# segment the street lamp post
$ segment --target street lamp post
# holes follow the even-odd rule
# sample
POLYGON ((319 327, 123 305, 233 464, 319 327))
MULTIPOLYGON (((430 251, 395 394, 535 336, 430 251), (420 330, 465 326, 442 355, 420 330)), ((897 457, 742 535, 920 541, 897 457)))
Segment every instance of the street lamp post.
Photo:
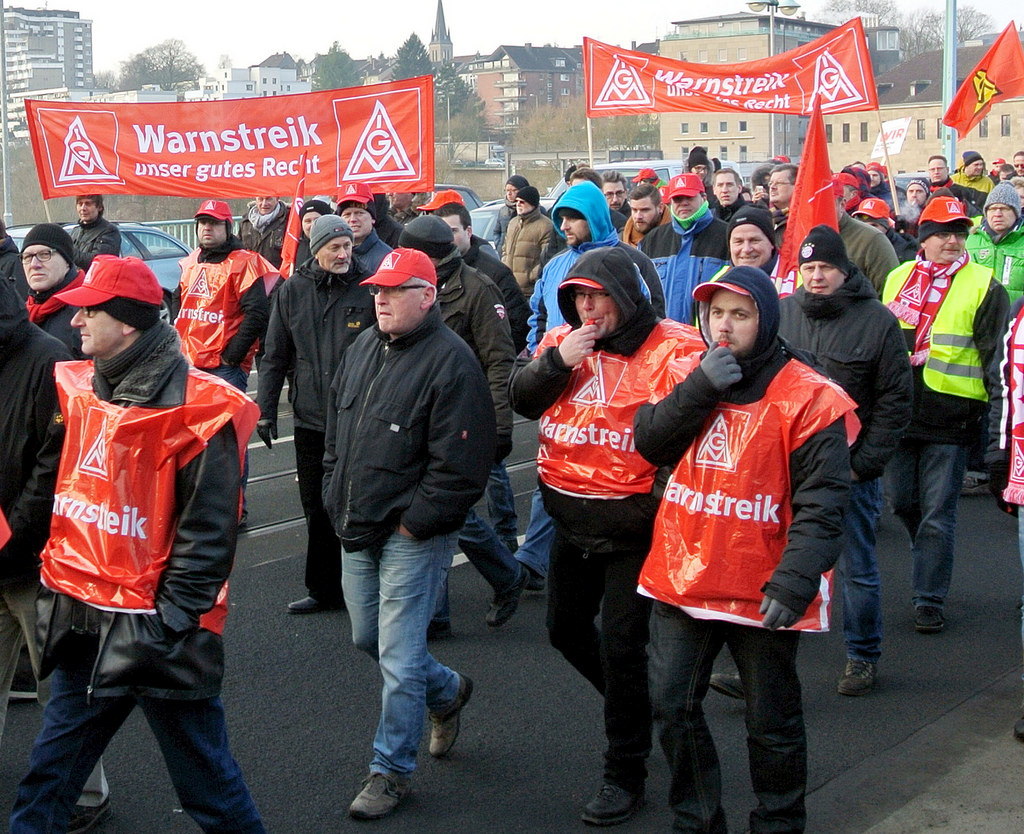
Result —
MULTIPOLYGON (((776 51, 775 46, 775 16, 777 11, 787 16, 792 16, 799 10, 800 6, 795 0, 753 0, 747 3, 747 7, 754 13, 761 13, 767 9, 769 17, 769 57, 774 56, 776 51)), ((771 159, 776 156, 775 112, 771 112, 769 116, 769 154, 771 159)))

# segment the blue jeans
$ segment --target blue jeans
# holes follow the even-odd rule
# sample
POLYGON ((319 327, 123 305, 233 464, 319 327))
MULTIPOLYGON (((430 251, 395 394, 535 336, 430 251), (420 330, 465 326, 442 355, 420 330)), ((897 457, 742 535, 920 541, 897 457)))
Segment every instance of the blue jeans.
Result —
POLYGON ((669 801, 675 815, 673 831, 706 834, 727 834, 727 825, 721 802, 722 787, 719 760, 702 708, 716 656, 726 644, 737 664, 746 699, 745 715, 751 784, 759 805, 749 814, 749 830, 754 834, 803 832, 806 823, 805 794, 807 771, 807 748, 800 687, 796 666, 799 631, 777 631, 714 620, 696 619, 676 607, 655 601, 652 614, 649 653, 650 689, 655 726, 670 769, 669 801))
MULTIPOLYGON (((227 382, 244 393, 247 391, 248 372, 237 366, 223 365, 217 368, 204 368, 203 370, 227 382)), ((245 511, 246 501, 245 497, 249 465, 249 456, 246 450, 241 481, 241 486, 243 506, 243 512, 245 511)))
POLYGON ((518 536, 518 526, 513 493, 505 462, 503 461, 494 465, 491 470, 485 492, 488 514, 495 533, 505 543, 517 540, 518 536))
POLYGON ((964 446, 904 440, 890 460, 886 470, 886 489, 893 503, 893 510, 907 528, 912 542, 914 607, 933 606, 941 609, 948 592, 953 566, 957 508, 966 464, 967 450, 964 446))
POLYGON ((880 656, 882 629, 880 578, 875 550, 877 521, 881 513, 882 501, 881 478, 865 481, 855 481, 851 483, 850 501, 844 519, 844 539, 839 561, 841 575, 845 640, 848 658, 876 663, 880 656))
MULTIPOLYGON (((471 563, 491 586, 496 595, 507 592, 519 581, 522 569, 511 552, 489 525, 480 518, 476 511, 471 509, 462 528, 458 534, 458 545, 471 563)), ((437 599, 432 620, 436 622, 450 622, 450 609, 448 591, 448 573, 450 561, 445 564, 439 584, 437 599)))
POLYGON ((382 708, 369 771, 390 774, 408 774, 414 771, 427 708, 440 713, 456 699, 460 676, 440 663, 427 652, 426 631, 433 611, 444 566, 449 564, 454 550, 456 533, 441 535, 425 540, 417 540, 394 532, 381 544, 342 556, 342 585, 352 627, 354 645, 378 662, 383 677, 382 708))
POLYGON ((526 565, 535 573, 543 577, 547 576, 555 534, 554 523, 545 510, 539 488, 532 493, 530 518, 523 543, 515 554, 516 559, 526 565))
POLYGON ((204 831, 224 834, 265 834, 265 828, 229 747, 221 698, 182 700, 142 696, 90 697, 88 692, 95 652, 61 662, 51 676, 51 695, 43 715, 43 725, 30 754, 30 770, 20 784, 10 822, 11 834, 36 834, 65 830, 78 796, 105 747, 136 706, 140 707, 159 745, 182 807, 204 831))

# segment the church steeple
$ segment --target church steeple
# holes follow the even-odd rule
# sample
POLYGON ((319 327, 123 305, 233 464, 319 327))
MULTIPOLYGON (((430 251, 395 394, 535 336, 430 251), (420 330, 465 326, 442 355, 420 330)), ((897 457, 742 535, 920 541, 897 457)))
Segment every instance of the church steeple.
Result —
POLYGON ((453 59, 454 49, 445 21, 442 0, 438 0, 435 24, 428 50, 429 58, 435 65, 451 63, 453 59))

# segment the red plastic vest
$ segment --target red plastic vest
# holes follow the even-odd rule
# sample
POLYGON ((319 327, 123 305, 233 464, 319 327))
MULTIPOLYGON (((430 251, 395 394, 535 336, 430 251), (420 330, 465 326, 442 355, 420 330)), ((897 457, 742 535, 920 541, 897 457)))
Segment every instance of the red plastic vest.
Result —
MULTIPOLYGON (((661 601, 679 607, 696 618, 726 620, 746 625, 761 626, 762 588, 781 562, 792 517, 789 455, 813 435, 844 416, 850 443, 859 429, 854 403, 839 387, 799 362, 790 361, 775 376, 762 399, 749 405, 720 404, 674 470, 656 516, 652 547, 639 577, 641 591, 661 601)), ((828 631, 831 571, 822 577, 819 594, 793 629, 828 631)))
MULTIPOLYGON (((639 405, 663 399, 681 377, 680 368, 687 358, 704 350, 705 346, 696 329, 670 320, 662 320, 654 328, 639 350, 629 357, 599 351, 586 358, 573 372, 569 382, 559 399, 542 416, 539 422, 538 470, 540 478, 553 489, 587 498, 616 498, 651 492, 656 469, 637 452, 633 440, 633 418, 639 405)), ((535 355, 560 344, 571 331, 571 326, 564 325, 546 333, 535 355)))
MULTIPOLYGON (((175 539, 177 520, 175 481, 178 471, 205 449, 207 443, 230 419, 234 424, 241 468, 246 446, 259 414, 257 406, 235 388, 207 374, 190 369, 185 404, 174 408, 123 407, 99 399, 92 390, 92 361, 56 363, 55 370, 59 400, 67 431, 55 491, 50 537, 42 554, 41 582, 47 587, 104 610, 153 614, 157 586, 175 539)), ((215 607, 201 618, 201 626, 220 633, 226 616, 226 582, 215 607)))
MULTIPOLYGON (((222 352, 238 330, 242 321, 241 299, 256 282, 269 274, 278 275, 276 268, 257 253, 246 250, 235 250, 221 263, 198 263, 198 248, 181 261, 182 273, 180 285, 181 306, 175 324, 181 339, 183 352, 191 364, 199 368, 213 369, 220 366, 222 352)), ((241 366, 247 373, 250 369, 258 345, 254 342, 241 366)))

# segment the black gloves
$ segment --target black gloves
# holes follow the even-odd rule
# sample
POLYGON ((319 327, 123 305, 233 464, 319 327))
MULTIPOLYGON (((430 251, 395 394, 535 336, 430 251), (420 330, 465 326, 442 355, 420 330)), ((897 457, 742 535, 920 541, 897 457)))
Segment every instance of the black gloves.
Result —
POLYGON ((257 422, 256 431, 261 440, 263 441, 268 449, 272 448, 272 440, 277 439, 278 435, 276 421, 269 419, 261 419, 257 422))

